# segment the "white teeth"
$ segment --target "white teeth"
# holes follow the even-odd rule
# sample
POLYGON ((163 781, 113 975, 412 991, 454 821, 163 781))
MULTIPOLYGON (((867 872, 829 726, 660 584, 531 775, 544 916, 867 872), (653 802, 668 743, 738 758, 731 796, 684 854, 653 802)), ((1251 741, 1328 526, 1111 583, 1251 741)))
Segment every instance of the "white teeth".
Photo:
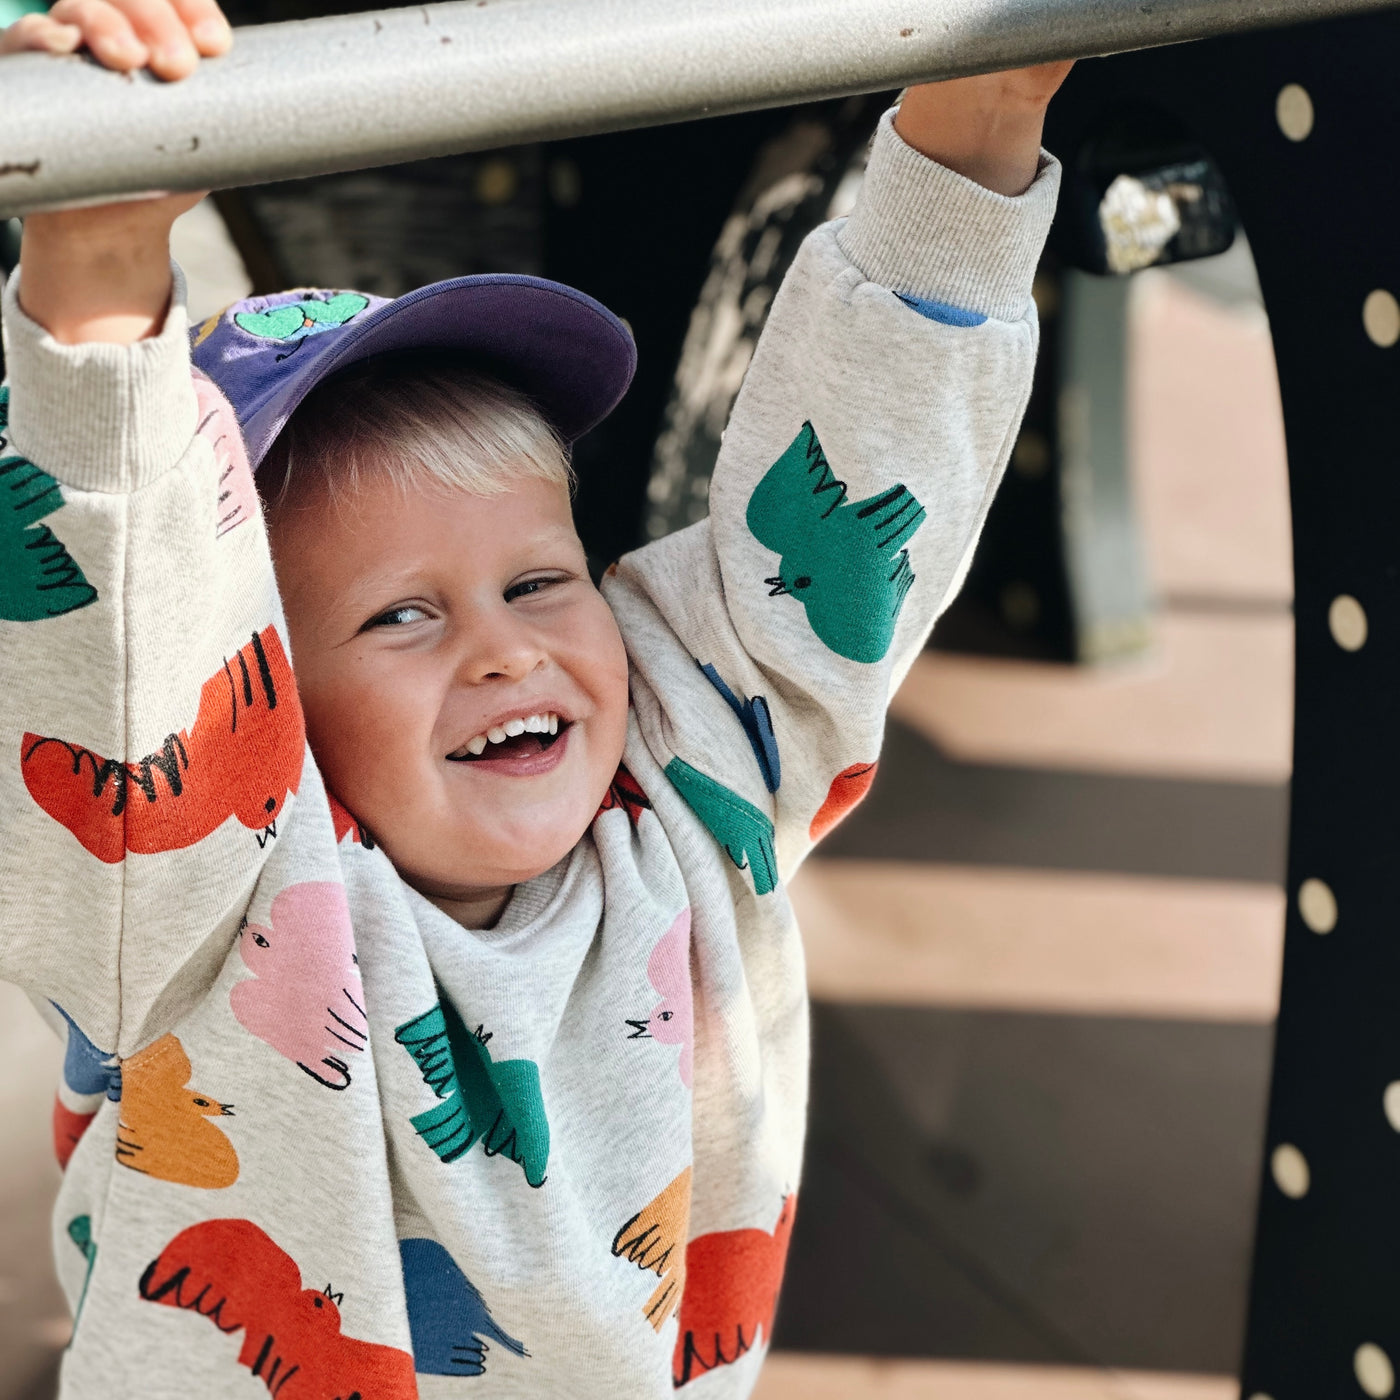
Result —
POLYGON ((477 757, 484 752, 489 744, 500 744, 508 738, 527 733, 558 735, 561 717, 553 711, 512 718, 474 737, 463 746, 463 751, 477 757))

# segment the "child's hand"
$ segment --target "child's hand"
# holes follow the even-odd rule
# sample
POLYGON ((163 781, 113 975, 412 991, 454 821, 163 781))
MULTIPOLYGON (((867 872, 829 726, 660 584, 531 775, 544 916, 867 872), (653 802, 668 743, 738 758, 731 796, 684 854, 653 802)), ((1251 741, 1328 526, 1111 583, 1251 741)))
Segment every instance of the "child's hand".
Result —
POLYGON ((0 33, 0 54, 28 51, 68 54, 85 45, 102 65, 121 72, 147 67, 159 78, 177 80, 191 75, 202 56, 213 57, 228 51, 233 33, 215 0, 58 0, 47 14, 27 14, 0 33))
MULTIPOLYGON (((170 297, 168 235, 175 218, 200 200, 200 193, 121 201, 105 205, 29 215, 25 220, 21 254, 21 305, 61 343, 101 342, 126 343, 160 332, 170 297)), ((58 0, 48 14, 27 15, 0 33, 0 54, 29 51, 65 54, 86 46, 103 66, 123 72, 146 66, 159 77, 173 81, 192 74, 202 56, 215 56, 228 50, 233 34, 216 0, 58 0)))
POLYGON ((1008 195, 1021 194, 1033 181, 1037 172, 1045 108, 1073 65, 1069 60, 1015 70, 910 87, 895 118, 895 128, 904 140, 920 152, 997 192, 1008 195))

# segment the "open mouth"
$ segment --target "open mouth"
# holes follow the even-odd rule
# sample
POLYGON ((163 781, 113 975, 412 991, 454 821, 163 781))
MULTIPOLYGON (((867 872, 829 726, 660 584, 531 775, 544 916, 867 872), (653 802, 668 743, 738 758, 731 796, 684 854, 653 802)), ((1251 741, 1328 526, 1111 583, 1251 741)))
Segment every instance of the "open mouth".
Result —
POLYGON ((553 712, 517 717, 474 737, 460 748, 446 756, 448 761, 461 762, 528 760, 548 751, 567 733, 572 724, 553 712))

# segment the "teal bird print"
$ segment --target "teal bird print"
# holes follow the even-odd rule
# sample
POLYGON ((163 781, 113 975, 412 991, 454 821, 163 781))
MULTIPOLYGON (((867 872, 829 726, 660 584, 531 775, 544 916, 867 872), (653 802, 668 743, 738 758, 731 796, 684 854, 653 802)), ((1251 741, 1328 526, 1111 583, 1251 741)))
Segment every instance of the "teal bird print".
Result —
MULTIPOLYGON (((368 298, 355 293, 341 292, 326 298, 312 297, 256 312, 239 312, 234 315, 235 324, 249 333, 265 339, 301 341, 307 337, 340 327, 355 317, 369 305, 368 298)), ((289 351, 276 358, 282 359, 293 353, 289 351)))
POLYGON ((528 1183, 537 1188, 543 1185, 549 1150, 549 1128, 543 1103, 538 1066, 528 1059, 493 1061, 488 1046, 491 1036, 480 1027, 470 1032, 449 1000, 443 1000, 425 1013, 397 1027, 394 1037, 414 1059, 425 1082, 442 1102, 410 1119, 415 1130, 444 1164, 464 1156, 479 1140, 487 1157, 503 1155, 521 1167, 528 1183))
POLYGON ((85 1213, 74 1218, 67 1224, 67 1233, 70 1240, 88 1262, 78 1303, 74 1311, 73 1328, 75 1332, 81 1316, 83 1306, 97 1256, 97 1246, 92 1234, 91 1217, 85 1213))
POLYGON ((63 507, 64 501, 57 481, 24 458, 13 453, 8 442, 8 387, 0 387, 0 620, 28 622, 59 616, 92 604, 99 596, 67 549, 47 524, 39 523, 63 507))
POLYGON ((673 757, 664 770, 668 778, 701 822, 722 847, 738 870, 750 869, 756 893, 762 895, 773 892, 778 876, 773 823, 764 813, 740 796, 678 757, 673 757))
POLYGON ((856 662, 875 663, 889 650, 902 604, 915 578, 905 546, 925 519, 925 509, 904 484, 897 484, 864 500, 851 503, 845 482, 834 475, 811 422, 805 422, 793 441, 757 484, 747 507, 747 527, 763 546, 781 555, 778 575, 766 579, 772 596, 789 595, 801 601, 814 632, 835 653, 856 662))

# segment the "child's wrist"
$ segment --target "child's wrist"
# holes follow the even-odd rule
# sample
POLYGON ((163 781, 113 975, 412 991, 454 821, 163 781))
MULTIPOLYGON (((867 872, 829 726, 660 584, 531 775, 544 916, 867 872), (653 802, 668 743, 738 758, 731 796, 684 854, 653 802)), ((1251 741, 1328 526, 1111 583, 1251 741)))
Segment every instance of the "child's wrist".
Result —
POLYGON ((107 211, 68 211, 30 215, 25 221, 21 253, 20 308, 62 345, 90 342, 129 343, 160 333, 173 289, 169 261, 169 221, 133 211, 127 217, 95 217, 107 211))
POLYGON ((895 130, 906 143, 924 155, 995 192, 1010 196, 1021 195, 1033 183, 1039 168, 1045 106, 1038 104, 968 102, 956 83, 923 85, 909 90, 894 119, 895 130))

